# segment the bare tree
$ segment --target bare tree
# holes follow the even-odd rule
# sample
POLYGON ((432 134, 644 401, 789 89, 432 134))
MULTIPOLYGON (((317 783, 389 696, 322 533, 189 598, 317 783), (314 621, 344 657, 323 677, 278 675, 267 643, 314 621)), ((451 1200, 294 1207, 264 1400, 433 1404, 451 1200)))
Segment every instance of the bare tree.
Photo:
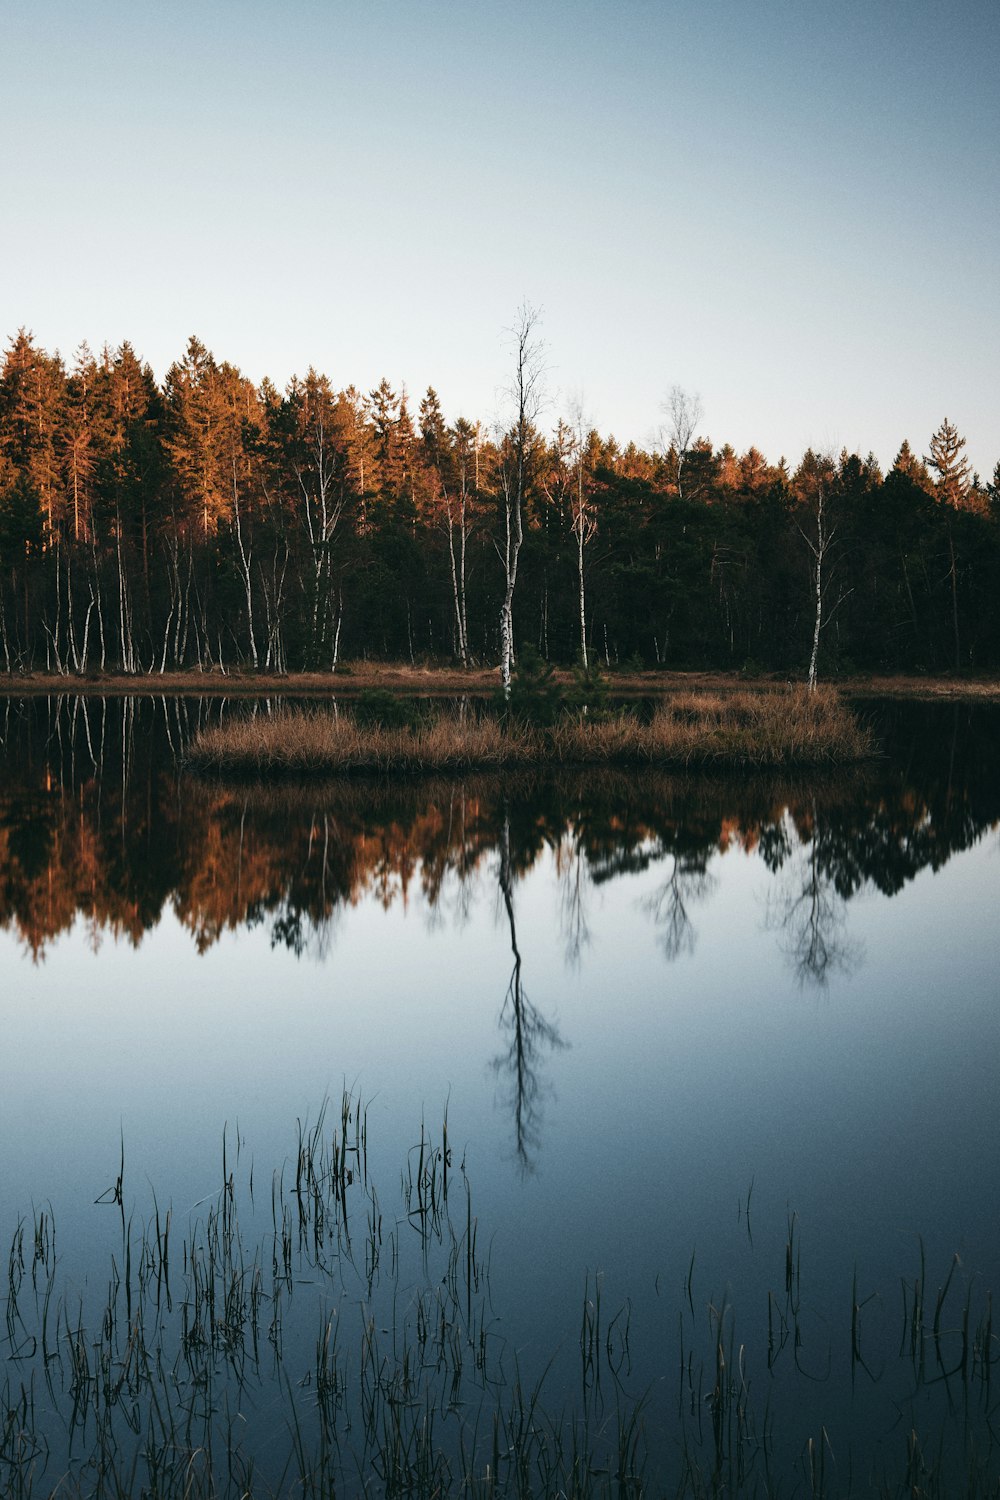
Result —
POLYGON ((587 431, 583 411, 582 398, 576 397, 571 408, 572 444, 575 472, 575 482, 572 509, 572 529, 577 545, 577 560, 581 663, 584 671, 589 669, 586 633, 586 614, 584 548, 596 533, 597 521, 587 483, 587 431))
POLYGON ((525 301, 520 308, 517 327, 513 330, 515 365, 510 395, 514 420, 501 439, 498 472, 503 513, 501 537, 494 542, 504 570, 505 588, 500 614, 500 660, 501 682, 505 698, 510 694, 513 654, 513 601, 520 549, 523 539, 523 506, 529 479, 530 462, 535 435, 535 423, 542 403, 543 346, 537 335, 540 312, 525 301))
POLYGON ((827 456, 817 456, 810 450, 804 457, 799 473, 803 478, 815 533, 798 522, 798 528, 811 554, 810 572, 814 599, 814 625, 808 673, 808 690, 813 693, 817 688, 818 660, 821 633, 852 590, 841 590, 834 605, 828 609, 827 602, 831 579, 829 565, 838 529, 829 516, 829 495, 834 476, 834 462, 827 456))
POLYGON ((687 392, 680 385, 673 385, 661 408, 667 421, 661 425, 659 436, 660 446, 665 455, 673 452, 675 465, 675 480, 679 499, 683 499, 682 474, 685 460, 695 438, 697 427, 703 415, 703 410, 700 394, 687 392))
POLYGON ((816 514, 817 533, 815 543, 800 526, 800 530, 813 556, 813 583, 815 598, 814 628, 808 673, 808 687, 810 692, 816 691, 819 646, 823 620, 824 585, 823 568, 827 553, 834 536, 834 529, 827 525, 825 504, 826 488, 821 479, 817 487, 816 514))

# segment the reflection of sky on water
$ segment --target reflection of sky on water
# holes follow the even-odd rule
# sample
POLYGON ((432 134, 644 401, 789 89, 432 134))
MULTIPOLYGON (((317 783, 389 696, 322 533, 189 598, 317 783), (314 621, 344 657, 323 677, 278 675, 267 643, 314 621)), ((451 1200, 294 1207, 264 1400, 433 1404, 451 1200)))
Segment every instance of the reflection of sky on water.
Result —
MULTIPOLYGON (((891 898, 867 885, 842 898, 816 856, 833 823, 819 817, 819 844, 787 827, 788 851, 775 872, 735 840, 720 853, 709 798, 688 830, 679 795, 628 870, 608 876, 609 847, 591 867, 566 838, 542 846, 510 885, 514 934, 503 895, 503 823, 465 885, 451 872, 436 903, 422 892, 417 862, 405 901, 381 902, 378 881, 361 882, 318 929, 305 919, 301 954, 272 938, 289 907, 271 906, 256 926, 225 927, 203 953, 168 901, 136 947, 105 932, 96 948, 81 917, 33 961, 12 928, 0 933, 7 1066, 0 1101, 0 1240, 31 1205, 52 1201, 64 1271, 77 1285, 102 1278, 115 1212, 93 1204, 114 1179, 125 1138, 125 1205, 140 1217, 169 1202, 181 1220, 219 1187, 223 1139, 244 1141, 267 1201, 273 1168, 290 1170, 298 1118, 314 1119, 326 1095, 336 1104, 345 1083, 366 1101, 373 1168, 392 1185, 423 1120, 437 1133, 446 1102, 456 1159, 467 1163, 483 1238, 491 1246, 497 1325, 530 1369, 575 1335, 585 1277, 600 1272, 608 1310, 632 1299, 635 1368, 657 1379, 695 1252, 693 1307, 729 1296, 751 1349, 760 1351, 767 1294, 781 1283, 789 1213, 796 1213, 812 1309, 805 1354, 821 1363, 850 1294, 853 1266, 880 1297, 867 1316, 891 1322, 902 1276, 913 1275, 922 1235, 932 1276, 942 1275, 956 1249, 984 1287, 998 1285, 995 1060, 1000 1053, 997 912, 1000 878, 996 829, 905 880, 891 898), (514 940, 522 961, 521 1019, 537 1021, 529 1062, 532 1107, 518 1154, 511 992, 514 940), (752 1183, 753 1242, 741 1215, 752 1183)), ((222 813, 184 834, 219 839, 219 885, 233 864, 222 813)), ((833 1387, 816 1387, 816 1413, 803 1404, 801 1421, 842 1419, 833 1387)), ((510 804, 528 850, 532 808, 510 804)), ((301 870, 303 843, 289 826, 288 860, 301 870)), ((274 825, 263 824, 257 856, 272 858, 274 825)))
MULTIPOLYGON (((561 924, 565 898, 549 853, 514 887, 525 995, 568 1045, 542 1051, 538 1176, 547 1193, 580 1198, 579 1214, 599 1243, 605 1225, 634 1216, 651 1183, 697 1216, 714 1199, 733 1203, 754 1176, 758 1203, 809 1205, 833 1234, 849 1203, 852 1234, 860 1223, 949 1234, 975 1232, 984 1174, 996 1173, 977 1148, 996 1126, 992 1064, 1000 1048, 996 990, 998 862, 992 836, 936 873, 925 871, 892 900, 869 894, 846 905, 845 930, 859 960, 821 987, 802 985, 768 918, 774 884, 798 877, 788 865, 772 878, 757 857, 736 848, 709 861, 710 889, 691 904, 692 941, 667 962, 657 924, 657 895, 670 873, 670 858, 585 891, 588 942, 577 963, 568 963, 561 924), (595 1222, 588 1190, 574 1195, 572 1183, 601 1184, 602 1211, 595 1222), (980 1186, 962 1208, 972 1174, 980 1186)), ((372 899, 344 909, 326 959, 306 962, 271 946, 266 927, 227 934, 203 957, 169 912, 137 949, 105 940, 95 956, 80 923, 33 966, 9 934, 0 940, 9 1060, 2 1105, 6 1208, 46 1195, 97 1196, 116 1158, 120 1127, 136 1170, 193 1202, 213 1178, 223 1122, 238 1126, 260 1160, 282 1159, 296 1118, 347 1083, 371 1101, 375 1139, 408 1140, 423 1110, 435 1118, 449 1095, 452 1126, 490 1174, 490 1191, 509 1201, 538 1190, 517 1181, 504 1083, 490 1068, 505 1044, 497 1027, 511 970, 510 937, 491 867, 478 875, 467 921, 433 920, 420 893, 386 911, 372 899)))

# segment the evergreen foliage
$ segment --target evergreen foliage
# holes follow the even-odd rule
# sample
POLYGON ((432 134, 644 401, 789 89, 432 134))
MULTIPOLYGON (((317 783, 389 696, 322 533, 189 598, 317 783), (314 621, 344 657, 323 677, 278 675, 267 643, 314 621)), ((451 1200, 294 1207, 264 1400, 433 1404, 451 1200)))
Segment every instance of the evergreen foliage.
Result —
MULTIPOLYGON (((266 379, 259 387, 193 337, 160 386, 129 343, 96 356, 83 345, 68 366, 22 330, 10 341, 0 371, 0 670, 157 672, 181 669, 335 670, 346 657, 497 665, 501 658, 501 617, 549 663, 683 668, 760 669, 802 676, 809 660, 816 618, 809 547, 821 474, 825 522, 836 541, 824 561, 819 676, 838 670, 992 670, 1000 666, 1000 465, 985 485, 970 473, 960 432, 947 419, 929 439, 926 462, 904 441, 886 477, 870 455, 805 456, 795 472, 751 447, 743 455, 696 432, 679 392, 677 432, 650 453, 586 429, 581 413, 543 429, 535 406, 522 402, 505 432, 460 415, 451 425, 433 388, 412 409, 404 388, 384 380, 367 395, 310 369, 281 393, 266 379), (517 545, 517 592, 509 599, 508 515, 517 545)), ((531 715, 550 713, 552 690, 524 650, 514 694, 531 715)))
POLYGON ((509 694, 500 696, 500 707, 506 711, 510 719, 518 723, 538 727, 550 727, 561 717, 565 707, 565 692, 560 682, 556 681, 552 663, 545 660, 532 644, 525 643, 519 652, 509 694))

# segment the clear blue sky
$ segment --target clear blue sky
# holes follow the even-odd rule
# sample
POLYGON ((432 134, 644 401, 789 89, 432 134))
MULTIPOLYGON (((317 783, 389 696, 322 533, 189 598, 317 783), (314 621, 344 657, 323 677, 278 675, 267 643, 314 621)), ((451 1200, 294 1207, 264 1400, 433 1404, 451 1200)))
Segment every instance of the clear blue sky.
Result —
POLYGON ((1000 456, 1000 11, 998 0, 574 0, 351 0, 36 0, 2 6, 0 334, 28 325, 47 349, 131 340, 161 378, 192 332, 255 379, 269 375, 280 385, 312 362, 338 384, 406 383, 414 402, 434 382, 449 417, 495 415, 508 369, 503 335, 525 297, 543 309, 552 425, 577 391, 600 430, 648 443, 673 383, 701 393, 706 435, 796 460, 805 447, 872 449, 887 464, 904 436, 922 453, 945 414, 967 435, 969 455, 985 477, 1000 456))

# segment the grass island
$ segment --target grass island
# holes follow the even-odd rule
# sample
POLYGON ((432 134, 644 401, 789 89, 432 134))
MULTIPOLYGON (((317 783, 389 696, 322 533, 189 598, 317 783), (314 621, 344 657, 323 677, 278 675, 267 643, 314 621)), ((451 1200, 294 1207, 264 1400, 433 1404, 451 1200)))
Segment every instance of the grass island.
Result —
POLYGON ((834 688, 785 687, 750 690, 678 692, 658 702, 647 714, 628 704, 611 709, 555 699, 552 688, 522 691, 505 710, 468 700, 458 707, 415 706, 386 693, 362 695, 352 708, 283 707, 275 714, 240 716, 201 731, 187 753, 188 765, 229 775, 264 776, 441 771, 451 769, 510 769, 542 765, 776 768, 831 766, 858 762, 876 753, 873 736, 834 688))

